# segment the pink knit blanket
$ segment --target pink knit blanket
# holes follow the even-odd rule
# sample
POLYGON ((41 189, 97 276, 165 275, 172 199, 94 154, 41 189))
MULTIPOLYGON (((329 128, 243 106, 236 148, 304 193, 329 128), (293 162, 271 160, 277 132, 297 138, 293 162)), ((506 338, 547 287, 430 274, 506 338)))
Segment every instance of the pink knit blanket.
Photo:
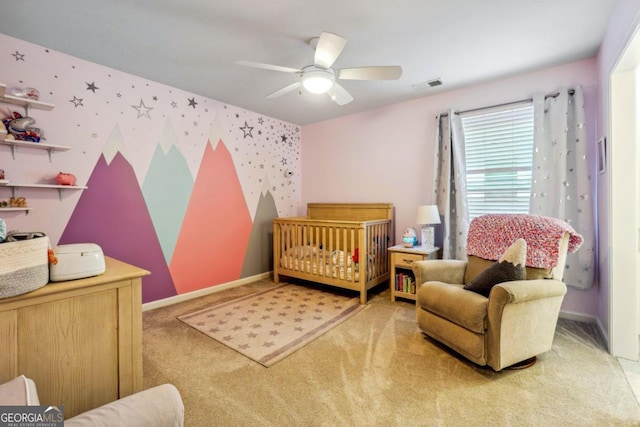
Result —
POLYGON ((544 268, 552 268, 557 265, 560 241, 565 232, 570 234, 568 252, 575 252, 581 245, 584 239, 568 223, 558 219, 544 216, 521 214, 488 214, 475 218, 471 221, 467 241, 467 254, 477 256, 485 259, 498 260, 507 248, 518 238, 523 238, 527 243, 527 250, 526 265, 531 267, 544 268))

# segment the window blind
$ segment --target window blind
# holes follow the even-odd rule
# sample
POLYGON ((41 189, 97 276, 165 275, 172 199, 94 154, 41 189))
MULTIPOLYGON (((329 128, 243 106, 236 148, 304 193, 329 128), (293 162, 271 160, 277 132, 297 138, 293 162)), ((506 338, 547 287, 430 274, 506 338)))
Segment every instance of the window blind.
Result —
POLYGON ((497 110, 476 111, 472 114, 461 117, 465 141, 468 201, 470 218, 489 213, 528 213, 531 187, 531 177, 533 142, 533 107, 529 101, 526 105, 519 104, 497 110))

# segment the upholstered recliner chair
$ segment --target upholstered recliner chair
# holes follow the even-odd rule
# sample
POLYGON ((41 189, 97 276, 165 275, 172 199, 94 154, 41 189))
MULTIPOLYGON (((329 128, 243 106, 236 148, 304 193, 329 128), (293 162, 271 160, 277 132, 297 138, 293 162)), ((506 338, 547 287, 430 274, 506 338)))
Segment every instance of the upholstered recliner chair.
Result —
POLYGON ((567 251, 576 251, 582 242, 582 237, 564 222, 553 218, 531 215, 484 215, 471 221, 467 242, 467 260, 430 260, 413 262, 413 271, 418 285, 416 307, 418 328, 428 336, 442 343, 478 365, 487 365, 497 371, 509 367, 535 363, 536 356, 551 349, 559 312, 567 287, 562 281, 567 251), (519 263, 508 258, 514 253, 521 257, 519 263), (522 249, 527 252, 523 259, 522 249))

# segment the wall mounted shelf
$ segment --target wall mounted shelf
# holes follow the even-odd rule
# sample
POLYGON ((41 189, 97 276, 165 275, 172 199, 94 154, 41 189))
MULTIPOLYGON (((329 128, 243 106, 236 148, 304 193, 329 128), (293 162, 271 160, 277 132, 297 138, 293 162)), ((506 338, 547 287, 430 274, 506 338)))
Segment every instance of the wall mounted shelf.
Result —
POLYGON ((8 207, 6 208, 0 208, 0 212, 8 212, 25 211, 28 215, 28 212, 32 209, 29 207, 8 207))
MULTIPOLYGON (((18 106, 25 109, 25 116, 29 116, 29 110, 34 109, 46 111, 51 111, 56 105, 31 99, 16 97, 5 93, 7 88, 5 84, 0 83, 0 103, 4 103, 18 106)), ((54 151, 65 151, 71 149, 68 147, 50 144, 6 139, 0 140, 0 144, 10 146, 12 151, 12 155, 15 160, 16 156, 17 147, 26 147, 31 148, 44 149, 48 151, 50 163, 52 160, 52 155, 54 151)))
POLYGON ((62 194, 64 190, 84 190, 89 187, 83 186, 55 185, 45 184, 26 184, 8 183, 5 184, 0 184, 5 187, 11 188, 12 192, 12 197, 15 197, 17 187, 18 188, 23 188, 46 189, 56 189, 58 190, 60 201, 62 198, 62 194))
MULTIPOLYGON (((4 84, 0 83, 0 104, 8 104, 18 106, 24 108, 25 112, 25 116, 29 116, 29 110, 33 109, 46 111, 50 111, 54 109, 56 105, 40 101, 13 96, 6 93, 8 87, 4 84)), ((65 151, 70 150, 70 147, 56 145, 40 142, 34 142, 9 139, 4 139, 4 132, 0 138, 0 145, 11 147, 13 159, 16 159, 16 152, 19 147, 47 150, 51 163, 53 153, 57 151, 65 151)), ((12 197, 16 197, 17 189, 54 189, 58 191, 59 198, 61 201, 64 190, 83 190, 88 188, 85 186, 74 186, 43 184, 25 184, 13 183, 8 180, 4 179, 0 181, 0 188, 5 187, 11 189, 12 197)), ((4 208, 0 208, 0 212, 21 211, 29 212, 30 207, 8 207, 4 208)))
POLYGON ((48 103, 40 101, 29 99, 17 97, 10 95, 6 94, 6 90, 7 88, 5 84, 0 84, 0 102, 19 106, 25 108, 26 115, 29 116, 29 109, 36 109, 40 110, 49 111, 53 109, 55 105, 48 103))
POLYGON ((58 151, 66 151, 70 150, 70 147, 63 146, 44 143, 37 143, 33 142, 16 140, 5 139, 0 141, 0 145, 10 146, 11 148, 13 159, 17 158, 16 157, 16 152, 19 147, 48 150, 50 163, 52 160, 52 156, 53 152, 58 151))

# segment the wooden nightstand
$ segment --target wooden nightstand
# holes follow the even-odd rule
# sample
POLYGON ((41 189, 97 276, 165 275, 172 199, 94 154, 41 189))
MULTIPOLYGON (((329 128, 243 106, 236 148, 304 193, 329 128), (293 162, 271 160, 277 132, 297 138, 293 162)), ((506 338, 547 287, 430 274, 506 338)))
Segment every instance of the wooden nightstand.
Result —
POLYGON ((430 249, 420 246, 416 246, 408 248, 401 245, 398 245, 388 248, 390 255, 390 279, 391 301, 395 301, 396 297, 399 297, 416 301, 416 288, 415 277, 412 270, 412 262, 417 261, 437 258, 439 247, 435 247, 430 249))

